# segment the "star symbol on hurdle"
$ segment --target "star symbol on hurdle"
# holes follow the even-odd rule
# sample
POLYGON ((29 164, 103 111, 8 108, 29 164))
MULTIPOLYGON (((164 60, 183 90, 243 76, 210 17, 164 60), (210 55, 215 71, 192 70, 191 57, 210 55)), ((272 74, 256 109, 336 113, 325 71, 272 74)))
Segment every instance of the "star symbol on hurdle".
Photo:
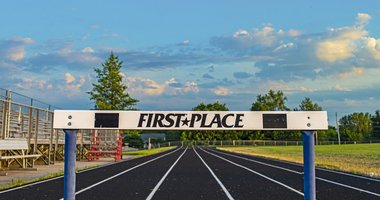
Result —
POLYGON ((186 126, 184 125, 189 126, 188 123, 191 121, 186 118, 183 120, 182 121, 182 126, 186 126))

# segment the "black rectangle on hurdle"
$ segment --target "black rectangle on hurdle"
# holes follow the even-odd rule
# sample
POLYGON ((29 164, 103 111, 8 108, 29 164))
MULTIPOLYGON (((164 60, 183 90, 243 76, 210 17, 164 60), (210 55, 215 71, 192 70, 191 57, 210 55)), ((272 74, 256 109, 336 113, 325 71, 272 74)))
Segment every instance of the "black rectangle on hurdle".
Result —
POLYGON ((287 115, 285 114, 263 114, 263 128, 287 128, 287 115))
POLYGON ((118 128, 119 126, 119 113, 95 113, 95 128, 118 128))

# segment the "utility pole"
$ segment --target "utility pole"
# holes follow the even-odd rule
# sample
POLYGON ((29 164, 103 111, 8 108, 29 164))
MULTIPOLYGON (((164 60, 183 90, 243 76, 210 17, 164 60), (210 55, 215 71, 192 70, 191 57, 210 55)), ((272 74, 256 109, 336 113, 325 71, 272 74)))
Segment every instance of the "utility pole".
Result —
POLYGON ((340 146, 341 143, 340 138, 339 125, 337 112, 335 113, 336 119, 336 128, 338 139, 338 143, 340 146))

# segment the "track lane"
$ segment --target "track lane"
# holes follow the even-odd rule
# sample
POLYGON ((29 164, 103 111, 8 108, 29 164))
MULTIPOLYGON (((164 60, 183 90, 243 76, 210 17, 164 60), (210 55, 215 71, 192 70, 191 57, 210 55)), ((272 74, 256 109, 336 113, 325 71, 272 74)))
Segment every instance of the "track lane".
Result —
MULTIPOLYGON (((206 163, 233 198, 238 199, 303 199, 303 196, 296 193, 283 186, 268 179, 269 177, 298 191, 303 192, 303 182, 302 165, 244 155, 205 148, 204 150, 228 160, 224 160, 197 149, 196 150, 204 162, 190 148, 186 153, 184 148, 169 151, 169 155, 157 159, 157 157, 168 154, 167 152, 102 167, 77 174, 77 191, 90 186, 131 168, 132 170, 101 183, 78 194, 76 199, 146 199, 156 186, 156 192, 152 199, 227 199, 229 198, 204 164, 206 163), (256 174, 251 171, 262 174, 268 178, 256 174), (149 162, 152 158, 157 160, 149 162), (145 161, 149 163, 142 165, 145 161)), ((317 169, 317 199, 380 199, 376 191, 380 189, 380 181, 376 179, 365 178, 317 169), (366 189, 360 192, 359 188, 366 189), (374 194, 370 194, 372 190, 374 194)), ((0 199, 60 199, 63 195, 63 181, 61 177, 52 180, 24 187, 20 189, 8 192, 0 191, 0 199)))
MULTIPOLYGON (((59 199, 63 197, 63 177, 58 177, 52 179, 34 183, 25 185, 20 187, 0 191, 0 199, 54 199, 59 199)), ((161 156, 168 154, 169 155, 176 152, 180 150, 180 148, 176 148, 168 151, 136 159, 123 161, 115 164, 104 166, 99 167, 84 171, 76 174, 76 191, 82 189, 107 178, 123 171, 127 169, 132 168, 140 164, 155 158, 161 156)))
POLYGON ((171 199, 176 200, 181 199, 188 200, 186 199, 192 200, 196 199, 219 200, 228 199, 225 193, 221 188, 196 154, 193 149, 187 151, 183 157, 173 169, 171 173, 167 177, 155 195, 153 199, 171 199))
POLYGON ((175 166, 182 157, 186 152, 188 148, 188 145, 185 150, 177 159, 164 175, 156 185, 146 199, 147 200, 151 200, 163 182, 175 166))
POLYGON ((151 192, 160 180, 170 167, 182 154, 186 150, 183 147, 182 149, 174 153, 144 165, 131 171, 127 173, 120 174, 120 175, 90 189, 76 195, 76 199, 111 199, 115 200, 120 199, 146 199, 151 192))
POLYGON ((210 167, 221 180, 224 184, 233 197, 237 199, 277 199, 303 199, 303 197, 298 191, 298 193, 287 188, 264 177, 233 164, 222 159, 209 154, 203 151, 197 151, 204 159, 208 163, 210 167))
MULTIPOLYGON (((323 178, 317 173, 317 197, 320 199, 328 199, 332 197, 332 196, 336 196, 340 199, 380 199, 380 194, 372 191, 370 189, 377 191, 380 187, 380 186, 376 180, 358 178, 355 176, 346 176, 340 173, 338 174, 341 176, 339 181, 334 180, 338 177, 334 177, 339 173, 334 173, 329 171, 323 170, 317 170, 317 172, 321 172, 321 171, 325 173, 323 178), (328 176, 330 174, 334 175, 331 180, 328 176), (352 179, 359 179, 353 182, 356 184, 352 184, 352 179), (347 183, 347 179, 351 181, 347 183), (368 188, 367 186, 372 186, 368 188)), ((295 166, 289 163, 279 162, 278 161, 276 165, 276 160, 264 159, 259 157, 228 152, 223 151, 215 150, 208 148, 207 150, 217 154, 223 156, 240 163, 245 163, 242 165, 248 166, 257 170, 262 168, 261 172, 267 167, 284 171, 283 176, 285 176, 286 172, 290 173, 299 174, 303 172, 295 170, 295 166), (257 166, 257 164, 262 165, 262 167, 257 166), (286 165, 290 166, 288 169, 286 165)), ((282 176, 274 174, 271 169, 271 172, 266 172, 269 176, 278 178, 282 176)), ((284 180, 289 183, 290 180, 294 181, 295 179, 284 180)), ((302 169, 301 166, 297 166, 302 169)), ((302 185, 303 188, 303 182, 302 185)))

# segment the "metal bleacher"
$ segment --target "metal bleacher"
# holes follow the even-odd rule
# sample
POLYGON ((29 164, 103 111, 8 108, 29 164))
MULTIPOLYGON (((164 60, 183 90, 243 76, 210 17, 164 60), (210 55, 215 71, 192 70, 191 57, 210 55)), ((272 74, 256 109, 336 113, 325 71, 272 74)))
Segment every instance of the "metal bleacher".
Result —
POLYGON ((48 165, 53 164, 57 160, 63 159, 63 149, 64 139, 62 131, 55 131, 52 126, 53 111, 51 110, 52 106, 26 96, 6 90, 0 88, 0 146, 0 169, 16 167, 27 168, 33 168, 35 163, 48 165))
MULTIPOLYGON (((43 164, 48 165, 53 164, 57 161, 63 160, 64 156, 64 134, 62 130, 54 130, 52 124, 54 113, 53 111, 55 107, 35 99, 7 90, 0 88, 0 170, 7 169, 14 167, 23 168, 34 168, 35 164, 43 164)), ((77 159, 81 159, 96 160, 100 157, 106 157, 115 156, 116 161, 119 155, 122 151, 117 148, 121 146, 121 138, 119 132, 110 134, 97 133, 95 136, 93 132, 86 130, 80 130, 77 136, 77 159)))

